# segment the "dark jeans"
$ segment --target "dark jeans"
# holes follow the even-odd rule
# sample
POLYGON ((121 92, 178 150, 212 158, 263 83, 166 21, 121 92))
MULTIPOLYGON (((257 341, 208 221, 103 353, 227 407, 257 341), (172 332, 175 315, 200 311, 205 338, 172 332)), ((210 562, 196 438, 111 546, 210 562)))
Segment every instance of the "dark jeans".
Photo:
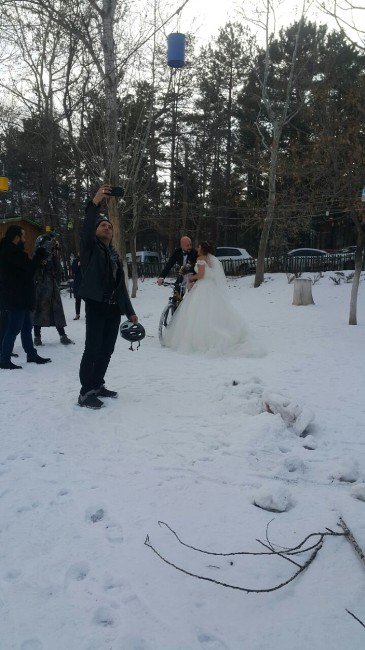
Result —
POLYGON ((102 386, 104 382, 104 377, 108 367, 112 353, 113 353, 121 319, 119 307, 115 304, 111 305, 90 300, 85 300, 86 328, 86 333, 85 348, 81 362, 79 375, 81 384, 81 394, 83 395, 92 390, 96 390, 102 386))
POLYGON ((0 310, 0 354, 1 352, 2 343, 7 327, 8 319, 6 310, 0 310))
POLYGON ((37 352, 33 344, 32 333, 33 325, 31 317, 31 313, 29 310, 13 308, 13 309, 6 310, 7 316, 7 326, 3 337, 1 351, 1 362, 6 363, 10 362, 16 337, 20 333, 23 348, 29 359, 33 358, 37 356, 37 352))
POLYGON ((80 315, 81 303, 81 297, 75 297, 75 311, 76 315, 80 315))
MULTIPOLYGON (((41 337, 41 326, 34 325, 34 335, 37 337, 41 337)), ((61 328, 56 327, 57 330, 60 336, 64 336, 65 335, 65 331, 63 327, 61 328)))

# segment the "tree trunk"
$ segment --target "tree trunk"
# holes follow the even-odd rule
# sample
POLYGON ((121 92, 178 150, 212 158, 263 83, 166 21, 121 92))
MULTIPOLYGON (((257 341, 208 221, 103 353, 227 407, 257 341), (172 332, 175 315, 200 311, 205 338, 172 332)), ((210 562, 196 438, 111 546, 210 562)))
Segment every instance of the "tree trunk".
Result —
POLYGON ((304 21, 304 15, 305 3, 303 3, 302 12, 295 38, 295 44, 291 60, 290 71, 285 92, 286 96, 285 101, 279 113, 275 113, 273 109, 273 104, 268 95, 268 79, 270 71, 271 62, 270 47, 270 14, 273 10, 272 4, 270 0, 266 0, 266 14, 267 18, 265 26, 266 38, 265 69, 262 90, 262 100, 268 113, 269 121, 272 125, 273 135, 270 150, 269 191, 267 211, 261 235, 255 277, 254 287, 260 286, 264 279, 265 256, 271 228, 274 217, 274 212, 276 200, 276 184, 279 144, 284 125, 288 123, 288 114, 290 101, 294 80, 294 73, 297 60, 300 38, 301 33, 304 21))
POLYGON ((364 241, 364 233, 363 228, 356 218, 355 216, 352 220, 356 220, 355 224, 358 232, 357 237, 355 259, 355 271, 352 284, 351 293, 350 304, 349 325, 357 325, 357 299, 361 273, 362 267, 362 260, 364 241))
POLYGON ((177 106, 178 96, 175 89, 173 101, 172 118, 171 150, 170 175, 169 191, 170 197, 169 196, 170 210, 169 224, 168 231, 168 245, 169 255, 173 252, 175 240, 176 230, 175 199, 175 170, 176 148, 176 139, 177 117, 177 106))
POLYGON ((132 285, 131 298, 135 298, 137 294, 138 288, 138 272, 136 254, 136 237, 139 225, 139 219, 138 198, 136 192, 133 192, 133 219, 132 230, 130 238, 130 243, 132 263, 132 285))
MULTIPOLYGON (((117 95, 118 91, 117 64, 115 52, 114 31, 114 23, 116 7, 116 0, 103 0, 102 29, 102 43, 105 72, 105 78, 104 82, 106 111, 105 112, 105 161, 108 179, 111 185, 114 186, 119 184, 119 142, 118 119, 118 100, 117 95)), ((121 254, 121 233, 118 207, 116 198, 112 197, 108 202, 108 211, 109 217, 113 225, 113 243, 118 253, 121 254)))
POLYGON ((120 249, 119 253, 123 268, 126 282, 126 287, 129 293, 128 267, 126 257, 126 220, 124 211, 122 209, 119 214, 118 224, 120 233, 119 239, 120 249))
POLYGON ((298 306, 302 306, 307 305, 314 304, 312 293, 312 279, 296 278, 294 281, 294 285, 293 300, 292 304, 298 306))
POLYGON ((75 147, 74 151, 75 157, 75 197, 73 209, 71 213, 73 218, 73 223, 72 230, 74 250, 75 254, 79 254, 80 225, 80 220, 82 209, 81 194, 82 190, 81 173, 81 162, 79 154, 77 149, 75 147))
POLYGON ((43 130, 42 161, 42 166, 40 171, 39 200, 43 227, 48 226, 55 230, 56 223, 55 225, 51 209, 50 195, 51 189, 51 181, 53 170, 53 150, 54 128, 53 117, 46 114, 39 121, 40 128, 43 130))
POLYGON ((277 121, 274 126, 274 130, 273 139, 271 147, 271 152, 269 176, 269 189, 268 204, 260 239, 254 286, 256 288, 260 286, 264 280, 265 260, 266 253, 269 236, 275 212, 276 192, 276 183, 278 159, 278 150, 282 129, 282 125, 277 121))
POLYGON ((229 209, 231 194, 231 171, 232 149, 232 104, 233 82, 233 59, 230 59, 230 65, 229 84, 228 93, 227 116, 227 134, 226 157, 225 180, 225 193, 224 226, 223 245, 226 246, 229 244, 229 209))
POLYGON ((132 278, 132 283, 131 298, 135 298, 137 294, 138 288, 138 271, 137 267, 136 248, 136 236, 131 236, 130 240, 131 256, 132 278))
POLYGON ((185 149, 184 164, 184 171, 183 188, 182 211, 182 220, 181 233, 182 235, 186 234, 187 221, 188 211, 188 167, 189 163, 188 154, 188 145, 185 141, 184 145, 185 149))

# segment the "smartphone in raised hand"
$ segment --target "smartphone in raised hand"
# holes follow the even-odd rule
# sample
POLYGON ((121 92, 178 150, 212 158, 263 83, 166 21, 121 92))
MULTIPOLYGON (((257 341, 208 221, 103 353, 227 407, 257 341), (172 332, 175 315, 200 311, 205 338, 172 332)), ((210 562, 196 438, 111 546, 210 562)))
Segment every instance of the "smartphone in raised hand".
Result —
POLYGON ((112 186, 109 194, 109 196, 121 197, 124 195, 125 191, 123 187, 119 186, 114 186, 113 188, 112 186))

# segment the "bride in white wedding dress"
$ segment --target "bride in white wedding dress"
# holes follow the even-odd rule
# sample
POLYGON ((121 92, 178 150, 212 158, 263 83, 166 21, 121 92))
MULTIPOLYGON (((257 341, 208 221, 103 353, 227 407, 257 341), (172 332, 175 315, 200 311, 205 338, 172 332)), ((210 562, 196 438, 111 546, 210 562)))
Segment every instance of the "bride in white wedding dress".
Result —
POLYGON ((190 291, 186 293, 182 302, 175 313, 171 322, 166 331, 164 344, 177 351, 186 353, 193 352, 220 354, 235 354, 238 350, 239 346, 245 342, 247 337, 247 331, 244 323, 240 315, 231 304, 228 294, 226 279, 221 262, 211 253, 213 245, 205 241, 198 245, 198 259, 194 268, 195 274, 188 279, 194 281, 194 285, 190 291))

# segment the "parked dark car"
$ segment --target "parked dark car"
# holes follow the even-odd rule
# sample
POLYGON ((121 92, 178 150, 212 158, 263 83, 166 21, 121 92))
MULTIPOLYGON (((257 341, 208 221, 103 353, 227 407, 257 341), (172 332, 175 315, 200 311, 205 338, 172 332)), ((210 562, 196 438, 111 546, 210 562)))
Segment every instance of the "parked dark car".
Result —
POLYGON ((330 256, 327 252, 321 249, 309 248, 299 248, 289 251, 283 258, 283 271, 292 273, 310 271, 319 271, 323 269, 324 258, 330 256))

